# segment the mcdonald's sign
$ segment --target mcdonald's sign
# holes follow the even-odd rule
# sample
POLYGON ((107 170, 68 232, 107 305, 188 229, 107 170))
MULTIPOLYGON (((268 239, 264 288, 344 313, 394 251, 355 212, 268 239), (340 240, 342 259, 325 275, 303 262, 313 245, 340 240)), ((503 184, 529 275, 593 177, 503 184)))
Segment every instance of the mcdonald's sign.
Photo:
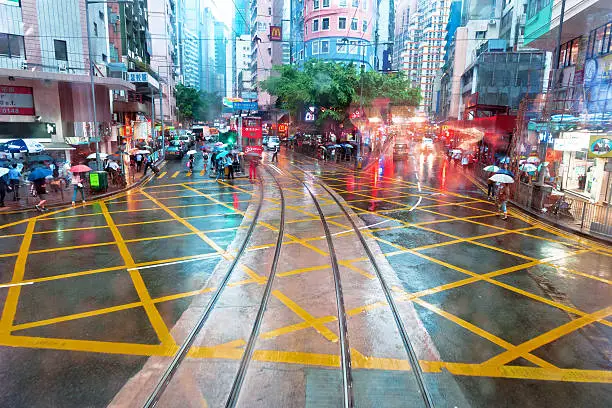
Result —
POLYGON ((270 26, 270 41, 282 41, 282 28, 279 26, 270 26))

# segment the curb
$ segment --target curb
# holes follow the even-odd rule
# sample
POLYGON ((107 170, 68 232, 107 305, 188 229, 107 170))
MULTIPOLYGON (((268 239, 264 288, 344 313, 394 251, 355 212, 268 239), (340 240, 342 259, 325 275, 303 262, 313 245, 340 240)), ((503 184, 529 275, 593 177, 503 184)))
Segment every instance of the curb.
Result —
MULTIPOLYGON (((144 183, 150 181, 155 175, 155 173, 151 173, 145 177, 122 189, 98 195, 93 196, 93 201, 104 199, 110 197, 114 195, 120 194, 130 190, 138 187, 144 183)), ((37 208, 33 205, 34 206, 24 207, 18 209, 6 211, 0 211, 0 215, 6 213, 22 212, 29 211, 33 211, 37 208)), ((57 208, 69 205, 71 201, 60 203, 54 203, 46 206, 46 208, 57 208)), ((163 164, 164 160, 163 159, 155 163, 155 165, 163 164)))

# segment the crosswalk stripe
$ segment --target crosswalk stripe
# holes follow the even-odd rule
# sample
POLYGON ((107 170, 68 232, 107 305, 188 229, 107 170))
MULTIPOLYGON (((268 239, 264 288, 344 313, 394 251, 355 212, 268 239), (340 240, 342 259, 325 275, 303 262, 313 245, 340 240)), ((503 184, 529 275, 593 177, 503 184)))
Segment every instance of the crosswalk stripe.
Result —
POLYGON ((205 174, 205 172, 203 168, 200 172, 200 176, 204 176, 205 174))
POLYGON ((161 173, 160 173, 158 177, 156 178, 162 178, 168 173, 165 171, 161 173))
POLYGON ((176 171, 171 177, 171 178, 175 178, 179 175, 180 171, 176 171))

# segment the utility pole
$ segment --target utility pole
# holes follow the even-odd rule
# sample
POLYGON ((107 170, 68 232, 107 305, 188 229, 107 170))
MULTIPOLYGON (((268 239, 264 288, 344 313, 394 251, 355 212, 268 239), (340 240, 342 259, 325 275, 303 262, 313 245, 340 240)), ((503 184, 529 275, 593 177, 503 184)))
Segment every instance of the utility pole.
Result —
POLYGON ((566 0, 562 0, 561 3, 560 19, 559 24, 557 36, 555 56, 553 64, 555 75, 560 65, 561 45, 563 25, 564 16, 565 10, 566 0))

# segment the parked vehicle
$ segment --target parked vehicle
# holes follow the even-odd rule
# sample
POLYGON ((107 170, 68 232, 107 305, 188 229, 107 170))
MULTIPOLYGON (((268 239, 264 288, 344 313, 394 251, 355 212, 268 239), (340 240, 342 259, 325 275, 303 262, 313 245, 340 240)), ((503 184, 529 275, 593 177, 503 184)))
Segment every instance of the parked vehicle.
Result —
POLYGON ((275 148, 280 146, 280 140, 278 137, 274 136, 270 136, 267 138, 267 142, 266 146, 267 150, 272 150, 275 148))
POLYGON ((171 145, 166 149, 165 154, 165 158, 168 159, 182 159, 185 153, 180 147, 175 145, 171 145))

